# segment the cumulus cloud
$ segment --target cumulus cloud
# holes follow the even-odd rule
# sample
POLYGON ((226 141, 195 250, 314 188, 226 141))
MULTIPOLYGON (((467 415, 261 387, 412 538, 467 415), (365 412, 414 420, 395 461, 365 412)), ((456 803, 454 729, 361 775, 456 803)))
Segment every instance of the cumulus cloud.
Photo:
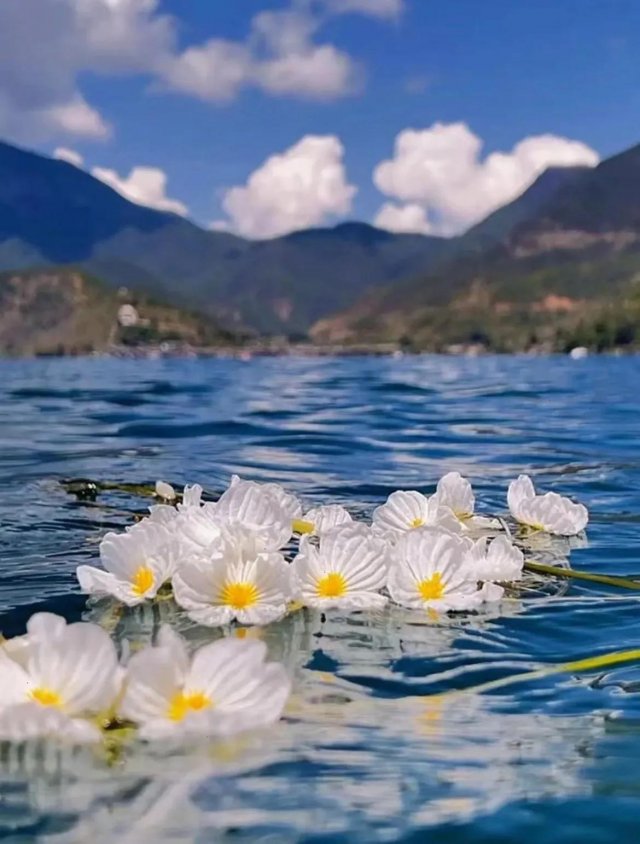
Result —
POLYGON ((104 117, 83 97, 78 84, 78 76, 85 71, 103 74, 128 73, 148 70, 172 44, 174 24, 169 17, 158 14, 156 0, 13 0, 3 0, 0 4, 0 134, 20 140, 39 140, 52 136, 103 138, 109 134, 110 128, 104 117))
POLYGON ((78 137, 95 138, 99 139, 108 137, 111 132, 111 127, 96 110, 87 103, 80 95, 76 94, 69 102, 53 105, 47 109, 43 110, 42 115, 51 126, 56 128, 63 134, 78 137))
MULTIPOLYGON (((39 141, 54 136, 82 137, 97 140, 107 138, 111 133, 111 127, 107 121, 78 94, 73 94, 70 99, 44 106, 22 103, 14 96, 9 97, 0 89, 0 137, 26 142, 39 141)), ((0 88, 2 84, 0 67, 0 88)))
POLYGON ((425 208, 417 204, 398 205, 393 203, 385 203, 379 210, 374 220, 374 225, 392 232, 401 233, 433 234, 433 226, 428 219, 425 208))
POLYGON ((267 238, 322 224, 330 217, 346 214, 350 211, 356 188, 348 182, 343 161, 344 149, 338 137, 308 135, 282 153, 271 156, 249 177, 245 185, 232 187, 225 191, 222 204, 230 221, 215 221, 211 227, 218 230, 231 230, 248 237, 267 238))
POLYGON ((529 137, 516 144, 510 152, 496 152, 482 158, 482 140, 463 123, 437 124, 423 130, 406 129, 396 137, 393 158, 380 163, 374 170, 374 183, 382 193, 403 204, 386 204, 380 211, 375 221, 394 230, 429 232, 447 235, 459 233, 480 220, 489 213, 519 195, 549 166, 596 165, 599 155, 585 143, 549 134, 529 137), (424 211, 423 216, 418 213, 418 207, 424 211))
POLYGON ((83 156, 76 151, 65 147, 57 147, 53 153, 53 158, 65 161, 79 168, 83 167, 84 161, 83 156))
POLYGON ((312 16, 306 8, 295 6, 289 9, 258 14, 252 21, 250 33, 246 42, 237 42, 221 39, 213 39, 203 44, 192 47, 168 60, 162 68, 162 78, 168 88, 210 101, 224 102, 233 99, 243 88, 254 87, 270 94, 281 96, 294 96, 310 99, 334 99, 357 91, 361 77, 361 69, 346 53, 329 44, 316 44, 313 39, 320 26, 320 19, 312 16))
POLYGON ((165 87, 206 101, 221 102, 231 101, 250 80, 252 76, 252 59, 250 51, 243 45, 220 39, 213 39, 201 45, 190 47, 180 54, 169 58, 164 63, 161 76, 165 87))
POLYGON ((171 212, 185 217, 188 213, 188 207, 179 200, 168 197, 166 193, 167 185, 167 175, 162 169, 153 167, 137 166, 132 169, 127 177, 122 177, 113 169, 95 167, 91 170, 91 174, 105 183, 133 202, 162 211, 171 212))
POLYGON ((349 56, 330 45, 321 45, 298 53, 284 54, 262 64, 257 77, 259 87, 268 92, 277 95, 289 95, 317 99, 333 99, 353 93, 359 89, 362 76, 361 68, 351 60, 349 56))
MULTIPOLYGON (((132 202, 159 210, 171 212, 183 216, 188 215, 188 207, 182 202, 167 195, 168 176, 161 168, 145 166, 134 166, 127 177, 121 177, 114 169, 99 167, 95 167, 90 170, 91 175, 108 185, 132 202)), ((56 159, 65 161, 79 168, 84 167, 84 158, 80 153, 72 149, 60 146, 55 149, 52 155, 56 159)))
POLYGON ((82 75, 144 75, 155 89, 167 89, 210 102, 226 103, 246 88, 258 89, 271 96, 294 96, 310 99, 333 99, 351 94, 362 85, 363 71, 349 54, 320 38, 320 30, 333 15, 349 12, 384 18, 393 17, 402 7, 402 0, 290 0, 287 7, 260 13, 250 20, 245 38, 234 40, 214 37, 182 47, 178 37, 179 21, 161 11, 160 0, 0 0, 0 135, 31 142, 51 137, 103 138, 110 134, 109 122, 83 95, 80 82, 82 75))

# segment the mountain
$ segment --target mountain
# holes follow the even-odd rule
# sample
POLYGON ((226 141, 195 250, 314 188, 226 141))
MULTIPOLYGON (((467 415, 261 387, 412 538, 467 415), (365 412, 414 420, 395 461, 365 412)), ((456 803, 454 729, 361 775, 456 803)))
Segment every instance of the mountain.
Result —
POLYGON ((546 348, 564 348, 578 338, 591 338, 596 347, 640 341, 640 145, 600 163, 597 167, 565 173, 549 193, 549 173, 543 175, 542 199, 536 198, 540 180, 523 197, 490 217, 461 239, 470 238, 472 244, 432 269, 401 284, 371 292, 345 311, 319 322, 311 329, 314 338, 324 341, 403 340, 419 348, 441 348, 450 345, 475 343, 510 350, 540 345, 546 348), (473 238, 482 238, 488 229, 489 241, 485 249, 473 247, 473 238))
MULTIPOLYGON (((108 239, 121 231, 129 229, 147 233, 163 229, 176 223, 178 218, 133 204, 105 185, 82 170, 64 161, 51 159, 0 142, 0 244, 11 241, 55 265, 90 259, 96 244, 108 239)), ((4 260, 9 260, 5 253, 4 260)))
POLYGON ((262 333, 304 334, 312 323, 324 315, 348 306, 368 289, 399 280, 429 267, 447 248, 447 240, 416 235, 394 235, 361 223, 345 223, 329 229, 311 229, 266 241, 248 242, 230 236, 204 232, 183 220, 170 228, 148 232, 126 230, 96 246, 89 267, 105 277, 105 261, 127 262, 134 271, 141 270, 150 278, 162 279, 162 293, 174 297, 177 289, 183 300, 212 312, 223 312, 233 323, 246 324, 262 333))
POLYGON ((332 228, 307 230, 267 241, 251 242, 227 233, 206 231, 186 219, 133 204, 109 187, 74 165, 0 143, 0 271, 46 265, 77 264, 117 288, 124 284, 210 314, 221 315, 232 325, 247 325, 259 332, 300 334, 321 317, 349 306, 368 290, 423 272, 446 254, 451 245, 445 239, 383 232, 365 224, 347 223, 332 228))
POLYGON ((103 350, 114 344, 134 346, 168 342, 198 346, 209 345, 234 345, 236 338, 220 328, 211 320, 183 311, 149 298, 123 291, 117 293, 97 280, 74 268, 0 273, 0 354, 16 355, 59 354, 76 354, 103 350))
POLYGON ((542 232, 555 230, 580 231, 596 234, 626 230, 640 233, 640 198, 637 191, 640 186, 640 144, 600 163, 597 167, 590 169, 574 182, 563 186, 540 208, 536 217, 515 231, 514 235, 516 240, 535 231, 542 232))
POLYGON ((485 249, 503 240, 519 225, 534 217, 537 213, 558 190, 573 183, 591 169, 584 166, 573 166, 571 167, 551 167, 546 170, 519 196, 511 202, 501 207, 466 232, 458 241, 463 251, 485 249))

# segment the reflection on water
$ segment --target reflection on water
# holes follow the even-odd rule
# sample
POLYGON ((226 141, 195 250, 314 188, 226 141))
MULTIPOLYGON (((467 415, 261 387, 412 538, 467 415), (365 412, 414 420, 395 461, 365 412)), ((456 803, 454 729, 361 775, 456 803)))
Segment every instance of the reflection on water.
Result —
MULTIPOLYGON (((227 743, 175 750, 137 747, 105 754, 40 747, 4 749, 0 758, 0 834, 8 841, 108 842, 174 841, 285 842, 396 841, 508 842, 538 836, 553 842, 635 841, 640 783, 640 665, 580 676, 557 674, 477 695, 471 689, 490 680, 615 649, 640 647, 640 601, 603 586, 535 580, 496 609, 467 617, 425 619, 398 608, 354 616, 301 611, 264 630, 252 630, 291 671, 295 687, 284 721, 268 732, 227 743)), ((22 632, 29 614, 41 608, 100 621, 127 650, 147 642, 160 622, 168 619, 195 646, 219 634, 191 624, 170 601, 142 610, 121 612, 102 602, 88 606, 76 590, 73 573, 79 563, 95 559, 99 537, 108 529, 122 529, 145 502, 115 491, 93 502, 76 502, 55 481, 64 476, 114 481, 199 480, 215 493, 232 473, 282 482, 312 503, 335 500, 364 517, 397 486, 432 490, 439 475, 458 468, 472 478, 483 511, 502 512, 508 479, 530 470, 539 486, 580 497, 593 511, 588 543, 574 543, 570 558, 576 568, 640 575, 639 363, 634 359, 530 360, 525 358, 447 359, 428 357, 396 360, 133 361, 75 360, 0 363, 0 628, 7 636, 22 632)), ((567 544, 533 536, 535 557, 544 563, 567 557, 567 544)))

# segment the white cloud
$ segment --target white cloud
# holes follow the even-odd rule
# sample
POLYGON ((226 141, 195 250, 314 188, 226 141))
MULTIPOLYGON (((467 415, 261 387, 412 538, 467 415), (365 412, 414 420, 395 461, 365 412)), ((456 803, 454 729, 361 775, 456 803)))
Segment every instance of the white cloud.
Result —
POLYGON ((175 48, 176 22, 171 16, 159 12, 160 0, 56 0, 72 6, 76 28, 83 38, 81 48, 86 61, 94 71, 110 73, 148 72, 162 61, 163 57, 175 48))
POLYGON ((358 89, 362 75, 360 67, 347 54, 330 44, 315 44, 313 38, 320 25, 320 21, 303 8, 294 7, 284 10, 260 13, 252 20, 250 33, 246 42, 237 42, 221 39, 214 39, 175 55, 165 62, 161 74, 167 88, 214 102, 230 101, 244 88, 255 87, 275 96, 294 96, 310 99, 333 99, 348 95, 358 89))
POLYGON ((231 232, 232 228, 230 222, 226 220, 214 220, 208 224, 207 228, 212 231, 225 232, 231 232))
MULTIPOLYGON (((113 188, 126 198, 135 203, 159 210, 170 212, 183 216, 188 215, 188 207, 180 201, 167 196, 167 174, 160 168, 144 166, 134 166, 127 177, 121 177, 114 169, 95 167, 90 170, 91 175, 113 188)), ((75 150, 65 147, 57 147, 53 153, 53 158, 65 161, 79 168, 84 167, 84 157, 75 150)))
POLYGON ((172 44, 174 24, 169 17, 158 14, 156 0, 11 0, 1 0, 0 5, 0 134, 20 140, 39 140, 49 137, 74 137, 103 138, 109 134, 108 122, 82 95, 78 82, 79 75, 87 71, 100 74, 129 73, 148 70, 172 44))
POLYGON ((105 183, 133 202, 162 211, 172 212, 185 217, 188 213, 187 205, 178 200, 166 196, 167 180, 167 175, 162 169, 153 167, 137 166, 132 169, 127 177, 122 177, 115 171, 111 169, 96 167, 91 170, 91 174, 105 183))
POLYGON ((102 139, 110 136, 111 128, 98 112, 94 109, 79 95, 74 95, 72 99, 45 106, 35 106, 18 102, 15 97, 8 97, 1 89, 2 83, 0 66, 0 137, 26 142, 40 141, 50 137, 82 137, 90 139, 102 139))
POLYGON ((414 203, 402 205, 391 203, 385 203, 379 210, 374 220, 374 225, 392 232, 401 233, 433 234, 433 226, 428 219, 425 208, 420 205, 414 203))
POLYGON ((92 107, 79 95, 75 95, 71 101, 53 106, 42 111, 43 116, 48 119, 52 127, 56 127, 62 134, 77 137, 96 138, 98 139, 108 137, 112 130, 99 113, 92 107))
POLYGON ((331 99, 346 96, 359 89, 363 74, 358 64, 345 52, 319 38, 319 31, 333 15, 349 12, 390 19, 402 8, 402 0, 290 0, 286 8, 260 13, 249 22, 246 37, 234 41, 214 36, 181 48, 178 37, 179 21, 160 11, 160 0, 0 0, 0 135, 23 141, 40 141, 49 137, 103 138, 111 132, 107 120, 82 94, 80 79, 86 73, 102 76, 144 75, 155 86, 213 102, 226 103, 245 89, 258 89, 271 96, 295 96, 308 99, 331 99))
POLYGON ((351 13, 359 13, 376 17, 385 18, 391 18, 399 16, 404 10, 404 0, 325 0, 328 10, 334 14, 351 13))
POLYGON ((417 230, 449 235, 463 231, 495 209, 518 196, 550 165, 596 165, 599 155, 584 143, 549 134, 529 137, 517 143, 509 153, 497 152, 481 158, 482 141, 463 123, 445 124, 437 123, 427 129, 422 130, 406 129, 396 137, 393 159, 380 163, 374 170, 374 183, 383 194, 407 204, 403 208, 387 205, 379 212, 377 220, 385 220, 396 226, 414 221, 417 230), (416 207, 424 209, 424 218, 417 213, 416 207))
POLYGON ((190 95, 206 101, 225 102, 232 100, 250 80, 252 75, 252 58, 249 50, 243 45, 220 39, 213 39, 203 44, 188 48, 184 52, 165 61, 162 72, 163 82, 168 89, 190 95))
POLYGON ((258 84, 264 90, 275 95, 290 95, 315 99, 334 99, 355 92, 360 87, 361 71, 348 56, 331 45, 324 45, 299 53, 286 54, 267 62, 263 63, 259 69, 258 84))
POLYGON ((67 162, 79 168, 83 167, 84 161, 83 156, 75 150, 63 147, 57 147, 53 153, 53 158, 67 162))
POLYGON ((215 221, 210 227, 219 230, 231 230, 248 237, 267 238, 321 224, 333 216, 348 214, 357 188, 348 183, 343 160, 344 148, 337 137, 308 135, 282 153, 271 156, 251 174, 245 185, 233 187, 225 191, 222 204, 231 221, 215 221))

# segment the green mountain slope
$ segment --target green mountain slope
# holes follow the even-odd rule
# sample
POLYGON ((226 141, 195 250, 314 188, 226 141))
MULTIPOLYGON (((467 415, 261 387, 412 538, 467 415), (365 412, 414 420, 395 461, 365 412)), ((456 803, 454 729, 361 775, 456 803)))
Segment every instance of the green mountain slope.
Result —
POLYGON ((311 230, 264 242, 251 242, 226 233, 205 231, 187 220, 135 205, 92 176, 70 164, 0 143, 0 270, 23 268, 34 265, 72 263, 94 272, 116 288, 126 283, 170 299, 173 303, 222 315, 233 324, 247 324, 259 332, 302 333, 317 319, 351 304, 367 290, 427 270, 449 248, 446 240, 415 235, 394 235, 363 224, 346 224, 330 229, 311 230))
POLYGON ((328 229, 313 229, 266 241, 254 242, 204 232, 182 220, 168 231, 145 232, 126 230, 96 246, 93 259, 86 266, 104 273, 105 261, 119 260, 144 271, 148 278, 157 278, 164 294, 175 297, 176 289, 191 304, 201 306, 211 312, 221 312, 234 323, 247 324, 259 332, 304 333, 313 322, 324 315, 348 306, 368 289, 404 278, 428 267, 445 251, 447 240, 416 235, 394 235, 364 224, 348 223, 328 229))
POLYGON ((589 171, 588 167, 578 166, 574 167, 551 167, 541 174, 536 181, 517 198, 489 215, 466 232, 459 240, 460 251, 477 250, 485 249, 504 240, 515 228, 533 218, 553 195, 566 186, 574 184, 579 177, 589 171))
POLYGON ((99 281, 73 268, 50 269, 0 273, 0 354, 17 355, 52 354, 73 354, 101 351, 115 344, 133 346, 165 342, 185 343, 197 346, 234 344, 236 338, 208 319, 186 312, 143 295, 122 291, 117 293, 99 281), (134 306, 137 317, 135 324, 123 326, 119 320, 120 309, 125 304, 134 306))
MULTIPOLYGON (((575 336, 594 336, 593 344, 602 347, 605 333, 613 343, 616 338, 640 338, 640 324, 636 327, 638 284, 640 277, 640 147, 634 147, 592 169, 571 174, 523 220, 512 214, 499 241, 482 250, 467 249, 428 272, 395 287, 372 292, 347 311, 315 324, 312 334, 319 340, 404 340, 422 348, 439 348, 451 344, 481 343, 496 348, 518 349, 542 343, 546 347, 558 348, 571 343, 575 336)), ((497 212, 499 231, 509 208, 497 212)), ((495 215, 479 227, 496 224, 495 215)))

